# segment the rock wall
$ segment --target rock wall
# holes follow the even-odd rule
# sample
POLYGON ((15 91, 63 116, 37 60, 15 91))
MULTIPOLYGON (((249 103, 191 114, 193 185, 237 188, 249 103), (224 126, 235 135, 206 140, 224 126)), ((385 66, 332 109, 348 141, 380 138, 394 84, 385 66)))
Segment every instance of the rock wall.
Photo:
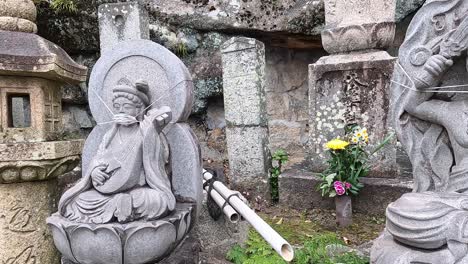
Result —
MULTIPOLYGON (((305 146, 307 142, 308 127, 307 116, 308 112, 307 65, 313 63, 326 54, 321 47, 320 34, 324 24, 324 1, 291 0, 138 0, 150 12, 150 36, 152 40, 165 46, 174 52, 185 62, 193 76, 195 83, 196 98, 190 122, 200 139, 205 160, 223 163, 226 159, 225 128, 223 101, 222 69, 220 45, 233 36, 246 36, 255 38, 265 43, 266 47, 267 100, 268 124, 270 135, 270 150, 285 149, 291 156, 289 166, 302 164, 305 157, 305 146)), ((75 12, 53 11, 47 1, 41 1, 38 5, 38 20, 39 34, 64 48, 78 62, 91 68, 99 57, 99 37, 97 17, 97 7, 104 3, 117 2, 117 0, 73 0, 77 8, 75 12)), ((95 124, 89 113, 87 102, 87 84, 80 85, 67 85, 64 90, 63 101, 65 130, 64 137, 85 137, 95 124)), ((423 0, 401 0, 398 4, 396 15, 397 21, 401 21, 423 4, 423 0)), ((404 33, 408 22, 403 22, 397 26, 396 48, 404 33)))

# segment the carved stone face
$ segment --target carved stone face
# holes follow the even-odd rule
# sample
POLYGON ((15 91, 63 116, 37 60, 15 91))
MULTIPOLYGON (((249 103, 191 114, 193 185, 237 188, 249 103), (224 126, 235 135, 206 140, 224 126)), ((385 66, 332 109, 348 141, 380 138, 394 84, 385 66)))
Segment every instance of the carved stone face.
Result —
POLYGON ((135 103, 128 99, 124 97, 118 97, 113 101, 113 105, 115 112, 116 113, 121 114, 125 114, 133 116, 137 116, 140 111, 140 107, 138 107, 135 103))

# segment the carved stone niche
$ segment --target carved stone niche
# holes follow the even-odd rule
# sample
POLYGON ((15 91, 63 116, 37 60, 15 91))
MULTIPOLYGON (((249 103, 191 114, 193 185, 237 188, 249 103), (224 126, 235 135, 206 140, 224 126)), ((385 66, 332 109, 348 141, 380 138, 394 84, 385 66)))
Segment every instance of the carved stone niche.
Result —
POLYGON ((377 1, 371 0, 351 0, 347 1, 337 0, 325 0, 326 24, 325 28, 322 32, 322 43, 325 50, 330 53, 338 53, 371 49, 384 49, 390 46, 393 42, 395 31, 395 24, 394 20, 396 5, 396 0, 381 0, 377 1))
MULTIPOLYGON (((309 143, 309 160, 312 171, 319 172, 325 169, 327 157, 325 143, 329 140, 344 135, 344 127, 348 124, 356 124, 368 128, 370 137, 370 143, 376 145, 384 139, 387 134, 391 131, 388 114, 389 104, 389 87, 395 59, 383 51, 368 53, 357 53, 342 55, 335 55, 323 57, 314 64, 309 66, 309 107, 310 115, 309 126, 310 130, 309 143)), ((385 147, 375 158, 377 162, 371 164, 377 164, 372 170, 372 177, 397 177, 399 170, 396 160, 396 148, 390 144, 385 147)))

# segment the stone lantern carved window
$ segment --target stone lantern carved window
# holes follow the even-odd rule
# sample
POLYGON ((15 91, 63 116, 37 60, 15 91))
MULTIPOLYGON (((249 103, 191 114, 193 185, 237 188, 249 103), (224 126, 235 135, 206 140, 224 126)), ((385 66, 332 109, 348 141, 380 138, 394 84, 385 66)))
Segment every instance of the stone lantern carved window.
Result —
POLYGON ((13 128, 23 128, 31 126, 31 111, 30 94, 6 94, 7 104, 7 109, 8 127, 13 128))

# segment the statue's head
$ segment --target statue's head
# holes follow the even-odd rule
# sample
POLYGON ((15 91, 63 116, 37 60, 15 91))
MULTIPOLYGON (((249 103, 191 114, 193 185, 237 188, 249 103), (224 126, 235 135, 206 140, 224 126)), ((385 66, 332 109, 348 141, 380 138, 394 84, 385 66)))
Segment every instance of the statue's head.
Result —
POLYGON ((121 78, 113 90, 113 99, 112 99, 114 111, 117 114, 124 114, 134 116, 134 117, 140 114, 149 104, 149 100, 148 93, 149 87, 146 81, 142 80, 138 81, 134 84, 126 78, 121 78))

